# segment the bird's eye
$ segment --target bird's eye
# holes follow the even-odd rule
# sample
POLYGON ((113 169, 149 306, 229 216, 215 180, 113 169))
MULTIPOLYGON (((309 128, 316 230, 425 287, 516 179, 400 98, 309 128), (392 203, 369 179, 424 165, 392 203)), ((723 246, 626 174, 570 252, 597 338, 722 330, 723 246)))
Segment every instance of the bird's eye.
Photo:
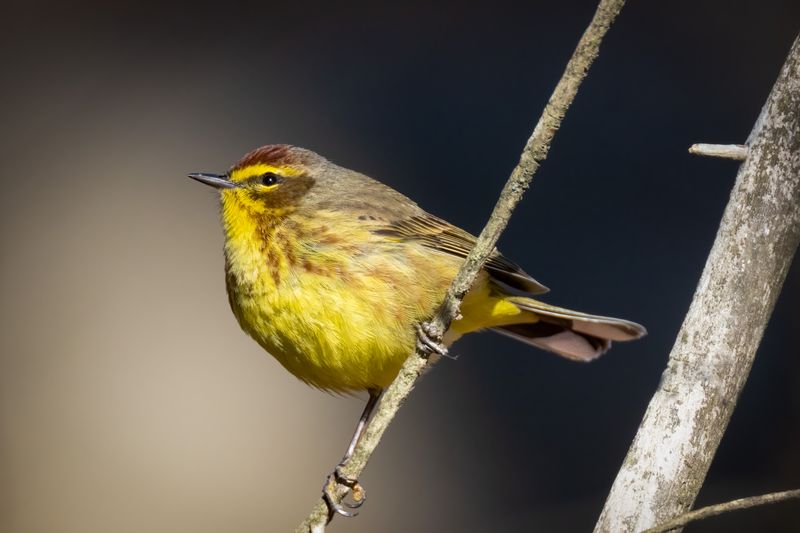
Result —
POLYGON ((268 186, 272 186, 277 184, 281 182, 280 176, 272 172, 268 172, 260 176, 260 181, 263 185, 268 186))

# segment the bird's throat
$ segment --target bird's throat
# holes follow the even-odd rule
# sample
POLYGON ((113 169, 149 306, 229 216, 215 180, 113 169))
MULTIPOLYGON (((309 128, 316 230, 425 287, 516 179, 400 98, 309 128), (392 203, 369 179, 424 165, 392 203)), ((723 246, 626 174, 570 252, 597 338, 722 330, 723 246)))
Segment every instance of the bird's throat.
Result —
POLYGON ((288 214, 284 208, 274 213, 270 210, 256 213, 233 198, 222 198, 222 215, 225 234, 225 251, 227 276, 234 278, 238 287, 249 292, 262 293, 277 288, 286 278, 290 267, 296 260, 297 241, 282 223, 288 214))

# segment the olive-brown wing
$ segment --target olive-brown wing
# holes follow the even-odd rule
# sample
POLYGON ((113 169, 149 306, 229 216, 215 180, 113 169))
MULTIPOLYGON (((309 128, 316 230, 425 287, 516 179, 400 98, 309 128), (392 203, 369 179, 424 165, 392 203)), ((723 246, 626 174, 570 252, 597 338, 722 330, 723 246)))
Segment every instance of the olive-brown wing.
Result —
MULTIPOLYGON (((373 230, 374 233, 406 240, 413 240, 433 249, 451 254, 458 257, 465 258, 475 245, 476 237, 465 231, 435 216, 425 213, 394 221, 373 230)), ((517 265, 495 250, 490 256, 485 265, 487 271, 493 279, 511 288, 530 294, 540 294, 548 292, 548 288, 538 282, 517 265)))

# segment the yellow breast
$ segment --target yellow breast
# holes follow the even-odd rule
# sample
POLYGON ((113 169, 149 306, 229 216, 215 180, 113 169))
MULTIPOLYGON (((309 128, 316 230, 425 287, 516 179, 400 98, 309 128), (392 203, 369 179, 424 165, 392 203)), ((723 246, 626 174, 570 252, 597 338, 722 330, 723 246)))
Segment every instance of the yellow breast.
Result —
POLYGON ((242 328, 298 378, 319 388, 346 391, 388 386, 416 342, 413 324, 431 314, 448 280, 445 273, 432 273, 422 280, 418 279, 424 257, 410 247, 387 243, 377 243, 372 235, 356 226, 338 221, 336 213, 319 213, 311 220, 296 216, 270 227, 258 226, 253 218, 223 207, 226 231, 226 255, 227 285, 231 307, 242 328))

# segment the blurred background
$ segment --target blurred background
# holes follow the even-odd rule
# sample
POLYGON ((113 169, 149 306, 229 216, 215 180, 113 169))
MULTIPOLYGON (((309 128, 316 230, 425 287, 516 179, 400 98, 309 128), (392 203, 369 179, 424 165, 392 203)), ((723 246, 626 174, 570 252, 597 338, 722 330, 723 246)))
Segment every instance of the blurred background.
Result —
MULTIPOLYGON (((73 2, 5 0, 0 8, 2 219, 0 334, 0 531, 9 533, 286 531, 298 524, 316 500, 324 478, 341 456, 364 400, 328 395, 300 384, 240 331, 226 302, 217 201, 214 192, 184 177, 189 171, 223 171, 245 152, 261 144, 287 142, 309 148, 380 179, 419 201, 423 207, 473 232, 479 231, 596 3, 547 1, 393 5, 321 2, 73 2)), ((644 341, 620 345, 592 365, 579 365, 490 334, 474 335, 456 345, 457 361, 444 360, 419 384, 361 478, 371 498, 356 520, 335 519, 330 531, 590 531, 656 385, 710 249, 738 165, 734 162, 692 157, 686 151, 693 142, 744 142, 800 26, 800 4, 792 0, 631 2, 613 27, 535 182, 500 242, 501 250, 552 289, 548 302, 639 321, 651 331, 644 341)), ((793 266, 748 382, 698 502, 703 504, 800 486, 800 327, 800 268, 793 266)), ((792 503, 734 514, 689 527, 690 531, 798 531, 800 505, 792 503)))

